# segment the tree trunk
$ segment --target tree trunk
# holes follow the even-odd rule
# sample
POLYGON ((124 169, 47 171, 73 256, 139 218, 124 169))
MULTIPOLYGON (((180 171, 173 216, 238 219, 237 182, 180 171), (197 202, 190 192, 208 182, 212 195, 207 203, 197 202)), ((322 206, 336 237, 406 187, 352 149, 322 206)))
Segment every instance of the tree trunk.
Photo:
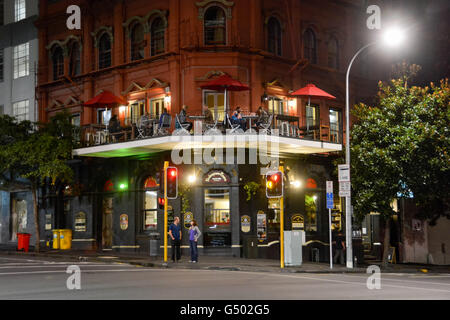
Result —
POLYGON ((35 224, 35 231, 36 235, 35 242, 35 252, 39 252, 40 250, 40 230, 39 223, 38 204, 38 198, 37 194, 38 190, 37 186, 33 185, 32 187, 33 203, 34 214, 35 224))
POLYGON ((390 223, 391 219, 390 217, 386 219, 385 218, 384 234, 383 253, 383 257, 382 264, 383 266, 387 266, 388 262, 387 260, 390 246, 390 223))

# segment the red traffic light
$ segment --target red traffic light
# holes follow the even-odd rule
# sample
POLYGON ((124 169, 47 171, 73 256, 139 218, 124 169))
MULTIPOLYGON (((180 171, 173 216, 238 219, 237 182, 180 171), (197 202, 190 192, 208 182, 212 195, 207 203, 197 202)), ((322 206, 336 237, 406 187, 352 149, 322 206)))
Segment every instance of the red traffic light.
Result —
POLYGON ((278 198, 282 197, 284 192, 283 179, 283 173, 280 171, 274 171, 276 172, 271 172, 267 173, 266 178, 266 194, 267 198, 278 198))
POLYGON ((160 198, 159 196, 158 200, 158 204, 161 206, 164 206, 165 202, 164 198, 160 198))
POLYGON ((173 178, 177 177, 177 168, 169 168, 168 171, 168 178, 173 178))

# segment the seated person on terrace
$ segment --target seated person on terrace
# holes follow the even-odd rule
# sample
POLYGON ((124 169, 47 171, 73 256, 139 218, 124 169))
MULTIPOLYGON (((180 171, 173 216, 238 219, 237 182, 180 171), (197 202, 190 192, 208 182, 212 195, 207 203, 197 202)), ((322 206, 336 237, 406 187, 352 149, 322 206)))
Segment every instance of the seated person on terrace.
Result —
POLYGON ((260 106, 256 113, 257 113, 258 117, 257 121, 256 122, 256 126, 259 127, 262 125, 260 124, 265 124, 267 123, 269 119, 269 115, 267 111, 262 108, 264 107, 260 106))
POLYGON ((113 115, 110 120, 109 123, 108 129, 110 133, 116 133, 121 131, 122 129, 120 125, 120 123, 117 117, 117 115, 113 115))
POLYGON ((233 113, 231 118, 231 122, 234 124, 239 124, 240 128, 245 131, 246 129, 247 124, 245 120, 243 119, 242 118, 241 111, 240 107, 237 107, 235 111, 233 113))
POLYGON ((178 119, 180 123, 176 123, 176 128, 179 129, 182 127, 183 127, 188 131, 190 131, 192 129, 193 125, 191 122, 187 121, 187 111, 188 107, 187 105, 183 105, 182 109, 178 115, 178 119))
POLYGON ((143 129, 144 129, 145 135, 148 136, 152 131, 152 124, 150 120, 150 116, 149 116, 148 112, 144 111, 144 114, 141 116, 140 121, 140 128, 143 129))
POLYGON ((204 120, 206 124, 214 124, 215 122, 213 118, 213 115, 208 107, 209 106, 204 106, 203 109, 203 115, 205 118, 204 120))
POLYGON ((164 118, 166 117, 170 117, 170 115, 168 113, 167 108, 164 108, 159 120, 159 128, 161 129, 163 125, 164 118))

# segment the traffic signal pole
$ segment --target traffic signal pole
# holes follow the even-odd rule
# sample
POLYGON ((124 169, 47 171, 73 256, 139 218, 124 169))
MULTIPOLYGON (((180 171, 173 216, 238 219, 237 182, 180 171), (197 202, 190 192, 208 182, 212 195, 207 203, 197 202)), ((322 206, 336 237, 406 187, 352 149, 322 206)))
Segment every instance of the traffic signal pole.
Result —
POLYGON ((169 166, 169 162, 166 161, 164 164, 164 233, 163 231, 164 237, 164 262, 167 263, 168 257, 168 230, 167 232, 168 226, 168 212, 167 185, 167 169, 169 166))
MULTIPOLYGON (((284 258, 284 191, 283 189, 283 194, 281 198, 280 199, 280 267, 283 269, 285 267, 284 258)), ((281 165, 279 170, 282 172, 282 179, 281 183, 283 183, 284 173, 284 167, 282 166, 281 165)))

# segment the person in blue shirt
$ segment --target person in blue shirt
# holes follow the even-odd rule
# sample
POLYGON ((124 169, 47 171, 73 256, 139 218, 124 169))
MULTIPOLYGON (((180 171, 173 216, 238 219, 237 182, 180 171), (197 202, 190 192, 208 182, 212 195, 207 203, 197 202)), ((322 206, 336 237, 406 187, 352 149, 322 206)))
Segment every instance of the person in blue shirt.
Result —
POLYGON ((171 238, 172 242, 172 262, 179 261, 181 257, 181 250, 180 248, 182 236, 181 226, 179 217, 175 217, 174 222, 174 223, 170 225, 169 230, 169 234, 171 238))
POLYGON ((169 117, 170 115, 168 113, 167 108, 164 108, 159 120, 159 128, 162 128, 164 117, 169 117))
POLYGON ((240 107, 237 107, 235 111, 234 111, 232 115, 231 120, 233 124, 239 124, 240 128, 245 131, 247 125, 245 119, 242 118, 241 111, 240 107))

